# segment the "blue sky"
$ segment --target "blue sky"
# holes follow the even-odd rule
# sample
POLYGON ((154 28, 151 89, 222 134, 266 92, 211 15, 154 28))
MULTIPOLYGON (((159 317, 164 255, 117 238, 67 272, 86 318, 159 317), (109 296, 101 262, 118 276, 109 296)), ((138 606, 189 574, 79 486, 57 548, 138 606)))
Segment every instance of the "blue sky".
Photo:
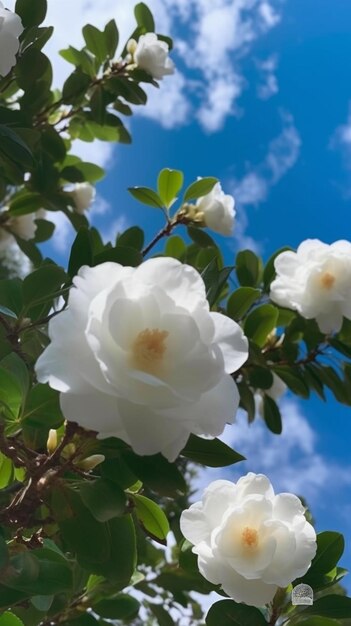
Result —
MULTIPOLYGON (((307 237, 316 237, 328 242, 350 237, 351 181, 351 4, 343 0, 151 0, 150 4, 161 30, 171 32, 176 42, 174 57, 179 72, 173 77, 164 80, 160 92, 150 94, 150 107, 137 113, 131 122, 133 146, 78 146, 76 150, 88 160, 96 158, 107 167, 107 178, 98 187, 99 200, 91 212, 92 219, 110 239, 117 231, 137 223, 145 229, 149 239, 162 224, 162 214, 137 204, 126 191, 129 185, 154 185, 159 169, 170 167, 182 169, 189 183, 198 176, 215 175, 220 179, 225 190, 234 194, 237 202, 237 224, 234 238, 220 238, 229 263, 238 248, 248 246, 260 251, 264 258, 283 245, 296 246, 307 237)), ((226 433, 226 440, 250 458, 246 465, 235 468, 234 476, 249 469, 267 472, 278 491, 287 490, 296 491, 308 499, 319 530, 338 530, 346 534, 347 544, 343 564, 351 569, 351 456, 349 450, 351 435, 350 409, 336 404, 330 397, 326 404, 315 398, 303 403, 287 397, 281 402, 285 419, 285 433, 280 441, 258 421, 249 430, 241 416, 238 425, 226 433)), ((113 0, 102 0, 97 9, 87 0, 75 0, 70 26, 63 22, 65 0, 54 6, 56 0, 50 0, 49 22, 57 26, 56 38, 51 46, 51 52, 70 43, 79 43, 79 30, 87 20, 101 26, 112 17, 120 18, 125 37, 130 33, 133 1, 120 1, 117 14, 113 0)), ((60 218, 52 255, 65 264, 71 233, 60 218)), ((56 78, 58 83, 67 71, 62 62, 55 62, 56 78)), ((201 484, 214 475, 210 471, 201 484)))

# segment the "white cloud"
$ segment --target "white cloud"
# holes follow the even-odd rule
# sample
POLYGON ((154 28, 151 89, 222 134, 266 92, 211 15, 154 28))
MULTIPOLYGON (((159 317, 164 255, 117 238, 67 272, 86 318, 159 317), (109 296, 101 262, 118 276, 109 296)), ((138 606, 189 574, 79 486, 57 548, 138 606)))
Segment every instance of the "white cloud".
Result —
POLYGON ((269 431, 261 418, 257 417, 252 424, 248 426, 246 414, 240 411, 236 424, 227 427, 222 439, 245 456, 248 460, 225 470, 217 470, 207 469, 203 471, 196 486, 199 492, 212 480, 229 476, 236 481, 240 476, 250 471, 266 474, 272 482, 276 492, 288 491, 304 497, 312 505, 316 503, 320 494, 327 499, 329 495, 335 494, 336 490, 351 485, 351 466, 346 466, 323 456, 318 450, 319 442, 318 436, 302 412, 297 400, 283 399, 280 405, 283 421, 283 433, 279 436, 273 434, 269 431))
MULTIPOLYGON (((263 35, 277 24, 280 18, 276 7, 280 0, 180 0, 149 0, 148 3, 156 18, 158 32, 170 34, 175 38, 176 56, 180 57, 187 70, 182 73, 179 69, 174 79, 164 79, 159 93, 153 92, 146 107, 139 107, 138 113, 154 119, 167 128, 188 123, 191 105, 195 107, 194 116, 207 131, 214 132, 222 127, 227 117, 238 113, 237 101, 246 83, 242 75, 241 63, 244 56, 249 52, 254 41, 263 35), (183 40, 178 37, 179 32, 187 34, 183 40), (191 89, 195 80, 197 84, 196 90, 191 89)), ((47 53, 54 62, 55 84, 60 85, 73 68, 58 55, 58 51, 71 45, 80 47, 84 44, 81 32, 83 24, 90 23, 101 28, 112 18, 116 19, 120 33, 121 46, 134 29, 134 0, 101 0, 97 3, 90 0, 49 0, 46 24, 53 24, 56 29, 46 48, 47 53)), ((8 0, 7 7, 14 10, 15 0, 8 0)), ((101 152, 100 161, 106 162, 108 158, 101 152)))
POLYGON ((345 123, 337 127, 331 138, 330 143, 330 147, 333 149, 340 150, 341 153, 344 160, 345 166, 347 169, 351 170, 351 101, 349 104, 349 112, 348 117, 345 123))
POLYGON ((101 232, 102 239, 105 243, 109 242, 114 243, 118 234, 121 233, 128 228, 129 224, 127 216, 122 213, 120 216, 105 226, 101 232))
POLYGON ((257 93, 259 98, 263 100, 267 100, 276 94, 279 90, 277 78, 275 74, 278 64, 278 60, 276 55, 272 55, 266 59, 262 61, 258 60, 256 63, 258 69, 261 76, 261 80, 257 87, 257 93))

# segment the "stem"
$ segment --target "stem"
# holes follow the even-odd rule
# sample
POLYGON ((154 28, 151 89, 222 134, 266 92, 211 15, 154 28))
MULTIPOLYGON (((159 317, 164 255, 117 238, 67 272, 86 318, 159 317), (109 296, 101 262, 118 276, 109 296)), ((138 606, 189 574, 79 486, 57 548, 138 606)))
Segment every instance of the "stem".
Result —
POLYGON ((172 221, 168 221, 164 227, 158 232, 154 238, 141 252, 144 258, 156 244, 164 237, 170 236, 173 230, 177 225, 182 224, 188 224, 188 219, 183 216, 181 217, 177 216, 172 221))

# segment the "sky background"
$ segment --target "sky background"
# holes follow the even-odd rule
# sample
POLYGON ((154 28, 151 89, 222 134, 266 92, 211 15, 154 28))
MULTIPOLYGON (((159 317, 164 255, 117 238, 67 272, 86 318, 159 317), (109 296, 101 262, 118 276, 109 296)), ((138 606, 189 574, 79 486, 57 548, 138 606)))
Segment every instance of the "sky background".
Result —
MULTIPOLYGON (((150 91, 148 107, 135 108, 135 117, 127 122, 134 138, 131 147, 98 143, 77 145, 75 151, 86 160, 98 162, 108 169, 106 178, 98 187, 98 198, 90 213, 93 223, 101 228, 106 240, 114 240, 116 233, 137 223, 144 228, 148 240, 162 225, 162 214, 150 208, 144 208, 128 195, 127 187, 137 185, 155 186, 158 171, 164 167, 182 169, 189 183, 198 176, 214 175, 219 178, 225 191, 235 195, 237 213, 235 233, 231 238, 218 238, 230 264, 238 248, 249 247, 261 253, 264 259, 277 249, 287 245, 295 247, 306 238, 318 238, 328 243, 344 238, 350 240, 351 179, 351 4, 346 0, 151 0, 148 4, 153 10, 159 32, 172 35, 175 41, 174 59, 178 73, 163 80, 160 91, 150 91)), ((342 564, 351 569, 351 411, 329 398, 326 404, 314 397, 308 401, 298 401, 286 394, 281 403, 285 429, 281 438, 271 434, 259 419, 249 428, 243 415, 238 416, 237 424, 226 431, 224 439, 249 458, 247 462, 221 472, 208 470, 200 479, 202 487, 214 478, 231 476, 235 478, 249 470, 267 473, 277 491, 292 491, 307 498, 319 530, 337 530, 345 534, 347 545, 342 564)), ((88 22, 102 27, 112 16, 117 20, 123 42, 133 30, 133 2, 129 0, 73 0, 49 0, 48 24, 54 25, 56 30, 47 52, 53 61, 57 86, 69 74, 70 66, 57 56, 57 50, 71 45, 82 45, 81 27, 88 22)), ((49 253, 65 265, 73 235, 63 215, 54 213, 58 229, 49 253)), ((351 592, 351 581, 346 578, 345 584, 351 592)), ((6 6, 13 8, 12 0, 6 6)))

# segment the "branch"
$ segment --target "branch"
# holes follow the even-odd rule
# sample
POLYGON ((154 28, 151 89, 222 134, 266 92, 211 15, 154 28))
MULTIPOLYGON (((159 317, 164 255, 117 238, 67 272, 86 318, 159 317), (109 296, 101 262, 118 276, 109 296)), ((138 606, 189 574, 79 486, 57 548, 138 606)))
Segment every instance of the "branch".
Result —
POLYGON ((182 224, 188 224, 189 220, 185 217, 176 216, 172 221, 168 221, 164 227, 160 230, 154 238, 141 252, 144 258, 156 244, 164 237, 170 236, 173 230, 177 225, 182 224))

